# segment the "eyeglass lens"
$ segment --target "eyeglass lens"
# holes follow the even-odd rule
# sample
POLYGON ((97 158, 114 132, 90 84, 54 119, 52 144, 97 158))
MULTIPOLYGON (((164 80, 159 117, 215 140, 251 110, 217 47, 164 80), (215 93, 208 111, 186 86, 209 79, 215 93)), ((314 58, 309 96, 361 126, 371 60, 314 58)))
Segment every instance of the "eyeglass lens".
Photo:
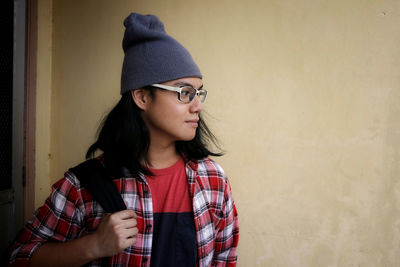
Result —
MULTIPOLYGON (((196 95, 196 89, 192 88, 194 87, 187 86, 189 87, 182 87, 181 89, 180 100, 184 102, 191 102, 194 98, 196 95)), ((207 94, 208 93, 204 90, 199 90, 198 93, 201 102, 204 102, 207 94)))

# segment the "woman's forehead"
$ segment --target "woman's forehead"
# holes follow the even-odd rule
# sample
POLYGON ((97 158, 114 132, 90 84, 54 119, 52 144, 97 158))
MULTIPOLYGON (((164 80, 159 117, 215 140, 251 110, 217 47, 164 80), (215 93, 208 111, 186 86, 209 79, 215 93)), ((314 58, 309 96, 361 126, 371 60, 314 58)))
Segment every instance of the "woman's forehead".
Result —
POLYGON ((197 77, 185 77, 178 79, 169 81, 162 83, 162 84, 174 86, 185 85, 189 85, 195 88, 200 88, 202 85, 202 79, 201 79, 197 77))

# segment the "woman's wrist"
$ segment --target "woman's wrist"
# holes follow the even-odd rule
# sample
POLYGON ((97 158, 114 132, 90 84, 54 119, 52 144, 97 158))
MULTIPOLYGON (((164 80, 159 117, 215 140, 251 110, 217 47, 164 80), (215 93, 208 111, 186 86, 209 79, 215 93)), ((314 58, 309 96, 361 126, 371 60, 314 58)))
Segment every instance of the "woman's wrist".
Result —
POLYGON ((92 261, 99 258, 103 257, 100 251, 98 244, 96 232, 94 232, 94 233, 86 235, 79 240, 81 242, 80 247, 83 251, 83 255, 88 262, 92 261))

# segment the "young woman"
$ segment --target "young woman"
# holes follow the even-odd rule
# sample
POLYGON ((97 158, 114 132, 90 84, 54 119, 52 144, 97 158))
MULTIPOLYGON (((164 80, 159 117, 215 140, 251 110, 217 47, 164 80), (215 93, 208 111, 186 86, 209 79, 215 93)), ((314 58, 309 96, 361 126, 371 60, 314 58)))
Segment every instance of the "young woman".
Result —
POLYGON ((104 171, 99 173, 89 168, 87 174, 96 178, 89 186, 78 171, 79 167, 71 169, 53 187, 52 193, 25 228, 14 244, 10 261, 10 265, 53 266, 80 266, 86 264, 90 266, 235 266, 237 259, 238 229, 237 213, 232 197, 229 183, 221 167, 207 156, 222 155, 211 151, 208 145, 216 140, 200 115, 208 92, 203 87, 201 73, 187 50, 165 32, 162 22, 156 16, 131 14, 124 22, 126 28, 123 44, 125 54, 121 84, 121 99, 104 121, 98 139, 88 150, 87 157, 93 157, 97 150, 104 152, 94 160, 104 171), (112 181, 111 186, 116 188, 124 203, 124 208, 108 214, 101 199, 107 198, 107 187, 96 199, 89 189, 100 185, 100 175, 112 181))

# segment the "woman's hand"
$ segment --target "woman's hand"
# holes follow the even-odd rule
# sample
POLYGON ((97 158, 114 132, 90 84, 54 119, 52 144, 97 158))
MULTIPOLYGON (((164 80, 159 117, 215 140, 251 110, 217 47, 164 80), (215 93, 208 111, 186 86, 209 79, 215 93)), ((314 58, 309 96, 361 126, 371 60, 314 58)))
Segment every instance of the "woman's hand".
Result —
POLYGON ((125 249, 135 244, 138 231, 136 218, 137 216, 133 210, 124 210, 111 214, 107 214, 102 220, 99 226, 96 231, 92 235, 92 239, 93 257, 98 258, 112 256, 121 252, 125 249))

